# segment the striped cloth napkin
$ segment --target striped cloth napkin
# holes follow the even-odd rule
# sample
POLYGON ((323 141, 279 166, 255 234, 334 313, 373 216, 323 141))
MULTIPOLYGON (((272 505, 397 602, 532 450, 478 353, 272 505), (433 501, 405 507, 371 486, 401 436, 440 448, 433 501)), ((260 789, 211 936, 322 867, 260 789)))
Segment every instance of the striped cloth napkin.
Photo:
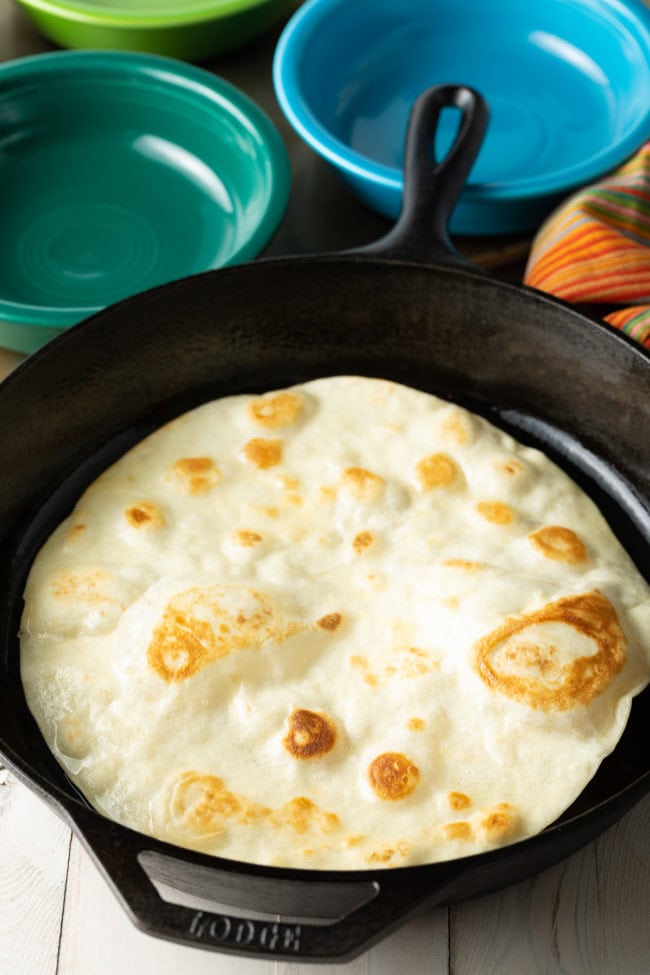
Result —
POLYGON ((578 192, 562 204, 544 223, 534 239, 524 277, 524 282, 572 303, 616 307, 603 316, 606 320, 650 349, 650 141, 624 165, 605 179, 578 192))

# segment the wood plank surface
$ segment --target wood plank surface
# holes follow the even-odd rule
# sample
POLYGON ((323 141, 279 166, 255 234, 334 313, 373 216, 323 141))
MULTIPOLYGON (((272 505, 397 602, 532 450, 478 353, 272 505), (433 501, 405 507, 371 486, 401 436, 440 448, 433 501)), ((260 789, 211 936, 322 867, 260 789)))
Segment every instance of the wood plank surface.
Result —
POLYGON ((246 959, 236 960, 220 954, 176 945, 144 934, 136 929, 120 906, 101 875, 77 840, 72 841, 59 959, 58 975, 175 975, 258 975, 273 975, 273 964, 246 959))
POLYGON ((17 781, 4 769, 0 768, 0 972, 4 975, 55 975, 56 970, 70 843, 70 831, 39 799, 17 781))
POLYGON ((650 965, 650 797, 642 803, 601 838, 562 863, 499 894, 459 906, 452 912, 450 972, 454 975, 520 975, 648 975, 650 965))

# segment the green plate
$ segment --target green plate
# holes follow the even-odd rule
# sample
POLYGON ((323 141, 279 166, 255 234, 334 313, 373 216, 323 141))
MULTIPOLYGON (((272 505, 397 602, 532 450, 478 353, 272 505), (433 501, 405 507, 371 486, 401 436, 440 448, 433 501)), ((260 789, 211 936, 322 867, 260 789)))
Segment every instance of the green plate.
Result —
POLYGON ((297 0, 188 0, 187 4, 179 0, 90 0, 79 2, 57 2, 53 0, 17 0, 42 34, 64 47, 129 50, 160 54, 190 60, 200 60, 240 46, 268 29, 295 10, 297 0))
POLYGON ((0 209, 3 218, 0 239, 0 345, 28 353, 69 326, 121 298, 180 277, 250 259, 258 254, 273 235, 287 207, 290 181, 287 154, 279 134, 265 114, 240 91, 204 70, 166 58, 118 52, 56 52, 17 60, 0 65, 0 209))

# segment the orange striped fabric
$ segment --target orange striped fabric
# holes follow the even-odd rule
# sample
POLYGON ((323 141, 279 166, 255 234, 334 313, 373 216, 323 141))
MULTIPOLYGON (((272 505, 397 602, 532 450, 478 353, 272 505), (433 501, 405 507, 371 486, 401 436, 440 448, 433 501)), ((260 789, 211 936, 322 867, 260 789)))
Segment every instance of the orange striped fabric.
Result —
POLYGON ((605 320, 625 332, 650 349, 650 141, 625 164, 607 178, 574 194, 548 218, 535 237, 524 276, 525 283, 574 303, 627 306, 605 316, 605 320))
POLYGON ((605 316, 605 320, 640 342, 645 348, 650 349, 650 303, 620 310, 605 316))

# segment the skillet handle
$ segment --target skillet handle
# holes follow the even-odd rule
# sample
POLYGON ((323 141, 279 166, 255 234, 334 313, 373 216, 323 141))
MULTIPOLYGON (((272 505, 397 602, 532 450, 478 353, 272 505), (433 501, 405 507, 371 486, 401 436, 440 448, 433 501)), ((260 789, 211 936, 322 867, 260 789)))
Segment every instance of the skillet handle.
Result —
POLYGON ((394 228, 380 240, 357 250, 353 253, 427 263, 468 266, 468 262, 457 253, 449 240, 448 223, 483 141, 489 117, 488 107, 482 96, 472 88, 455 85, 438 85, 425 90, 415 101, 410 117, 406 139, 404 167, 404 186, 401 214, 394 228), (461 114, 460 125, 453 144, 441 162, 436 159, 434 144, 441 113, 444 108, 456 108, 461 114))
POLYGON ((444 864, 436 865, 435 876, 429 866, 348 874, 271 869, 216 859, 207 867, 204 857, 179 849, 171 855, 145 836, 120 827, 110 821, 75 814, 75 830, 135 925, 145 933, 181 944, 242 956, 271 960, 340 962, 350 960, 421 911, 444 902, 447 892, 458 880, 458 870, 444 864), (175 872, 178 879, 176 886, 208 898, 233 905, 233 914, 212 912, 169 902, 161 897, 151 878, 172 886, 175 872), (318 902, 330 905, 323 911, 334 919, 320 924, 300 917, 310 913, 318 919, 318 902), (277 914, 285 898, 284 916, 277 914), (286 894, 290 894, 292 907, 287 907, 286 894))

